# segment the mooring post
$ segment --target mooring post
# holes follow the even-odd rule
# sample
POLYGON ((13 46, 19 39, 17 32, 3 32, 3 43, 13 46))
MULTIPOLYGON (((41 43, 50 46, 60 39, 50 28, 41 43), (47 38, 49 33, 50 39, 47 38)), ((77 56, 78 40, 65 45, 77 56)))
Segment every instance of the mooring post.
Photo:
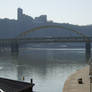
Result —
POLYGON ((32 85, 31 90, 33 92, 33 85, 34 87, 33 79, 29 80, 31 81, 31 87, 32 85))
POLYGON ((90 41, 87 41, 86 44, 85 49, 86 49, 85 53, 86 61, 88 62, 91 56, 91 45, 90 41))

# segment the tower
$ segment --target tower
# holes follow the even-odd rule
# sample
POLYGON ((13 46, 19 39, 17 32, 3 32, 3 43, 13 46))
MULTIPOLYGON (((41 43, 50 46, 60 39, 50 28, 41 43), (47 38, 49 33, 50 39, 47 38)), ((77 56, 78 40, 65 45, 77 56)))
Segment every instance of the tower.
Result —
POLYGON ((21 8, 18 8, 17 13, 17 20, 20 21, 22 19, 23 11, 21 8))

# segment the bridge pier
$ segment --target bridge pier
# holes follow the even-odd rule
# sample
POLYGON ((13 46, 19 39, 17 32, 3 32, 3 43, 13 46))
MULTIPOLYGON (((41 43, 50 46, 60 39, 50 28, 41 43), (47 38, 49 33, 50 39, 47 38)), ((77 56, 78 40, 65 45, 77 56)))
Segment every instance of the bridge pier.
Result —
POLYGON ((17 41, 15 40, 16 41, 12 41, 11 44, 11 54, 19 54, 19 45, 17 41))
POLYGON ((91 45, 90 41, 87 41, 85 47, 86 50, 85 51, 86 61, 88 62, 91 56, 91 45))

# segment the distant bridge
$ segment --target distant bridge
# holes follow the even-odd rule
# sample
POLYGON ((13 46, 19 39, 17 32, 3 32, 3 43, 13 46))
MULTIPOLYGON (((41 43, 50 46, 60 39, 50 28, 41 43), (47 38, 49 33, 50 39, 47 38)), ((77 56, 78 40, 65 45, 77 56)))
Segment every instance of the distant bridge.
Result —
POLYGON ((85 35, 82 33, 78 31, 68 28, 58 25, 45 25, 47 26, 42 26, 34 28, 24 32, 20 33, 16 38, 12 39, 0 39, 0 46, 10 46, 11 48, 11 52, 19 52, 18 48, 19 50, 19 45, 30 43, 54 43, 69 42, 85 42, 86 44, 85 48, 86 50, 86 57, 87 61, 88 61, 91 55, 91 44, 90 44, 92 41, 92 37, 87 37, 89 36, 85 35), (47 29, 48 28, 57 28, 62 29, 62 28, 75 33, 80 36, 76 37, 78 36, 74 37, 32 37, 28 38, 30 37, 25 37, 27 34, 28 36, 28 34, 41 29, 47 29))

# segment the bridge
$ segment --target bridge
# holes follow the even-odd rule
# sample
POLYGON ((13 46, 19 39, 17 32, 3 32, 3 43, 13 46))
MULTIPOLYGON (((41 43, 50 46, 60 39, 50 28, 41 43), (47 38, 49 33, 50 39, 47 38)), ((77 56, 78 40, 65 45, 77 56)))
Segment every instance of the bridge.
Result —
POLYGON ((18 54, 19 50, 19 46, 24 44, 33 43, 61 43, 64 42, 62 43, 69 42, 85 42, 85 51, 86 55, 85 53, 87 62, 91 56, 91 47, 92 37, 87 37, 89 36, 82 34, 84 33, 79 32, 79 31, 64 27, 65 26, 55 25, 44 25, 46 26, 42 26, 34 28, 31 29, 21 33, 15 38, 11 39, 0 39, 0 47, 11 47, 11 51, 12 53, 17 52, 18 54), (41 29, 47 29, 48 28, 55 28, 62 29, 62 28, 69 31, 77 34, 78 35, 80 36, 76 36, 70 37, 71 36, 65 37, 25 37, 27 34, 28 36, 28 34, 41 29))

